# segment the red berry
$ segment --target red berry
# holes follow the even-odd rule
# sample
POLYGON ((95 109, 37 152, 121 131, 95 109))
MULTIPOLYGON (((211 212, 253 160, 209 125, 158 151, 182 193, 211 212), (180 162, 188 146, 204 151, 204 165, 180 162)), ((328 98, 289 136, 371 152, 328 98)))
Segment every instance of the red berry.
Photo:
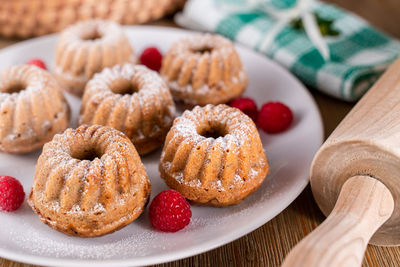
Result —
POLYGON ((37 58, 36 58, 29 60, 26 64, 30 65, 34 65, 45 70, 47 70, 47 68, 45 62, 37 58))
POLYGON ((280 102, 269 102, 264 104, 261 109, 258 115, 257 123, 259 127, 268 133, 276 133, 281 132, 289 128, 293 120, 293 114, 289 107, 284 104, 280 102))
POLYGON ((25 194, 22 186, 20 182, 16 179, 12 177, 8 176, 0 176, 0 210, 7 211, 12 211, 16 210, 20 207, 23 202, 25 198, 25 194))
POLYGON ((155 71, 159 71, 161 69, 162 61, 162 55, 159 50, 155 47, 147 47, 142 53, 140 57, 140 61, 142 64, 155 71))
POLYGON ((149 217, 152 224, 154 228, 164 232, 175 232, 182 229, 189 224, 192 214, 189 203, 186 200, 179 192, 169 189, 171 190, 165 190, 158 194, 153 200, 150 206, 149 211, 149 217))
POLYGON ((238 98, 233 100, 228 104, 232 107, 234 107, 239 109, 244 113, 247 115, 255 122, 257 121, 258 114, 258 110, 255 101, 250 98, 238 98))

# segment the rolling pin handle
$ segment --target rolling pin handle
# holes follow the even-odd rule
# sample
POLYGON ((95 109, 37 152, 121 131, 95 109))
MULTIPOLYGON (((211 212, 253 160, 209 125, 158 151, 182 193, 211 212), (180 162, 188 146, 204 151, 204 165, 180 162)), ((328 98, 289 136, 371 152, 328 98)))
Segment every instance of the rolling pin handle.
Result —
POLYGON ((288 255, 283 263, 282 267, 289 267, 302 266, 314 267, 361 266, 362 260, 369 240, 382 224, 388 220, 392 214, 394 209, 394 201, 391 193, 387 187, 380 181, 369 176, 355 176, 350 178, 344 183, 334 208, 330 214, 324 222, 298 244, 294 248, 288 255))

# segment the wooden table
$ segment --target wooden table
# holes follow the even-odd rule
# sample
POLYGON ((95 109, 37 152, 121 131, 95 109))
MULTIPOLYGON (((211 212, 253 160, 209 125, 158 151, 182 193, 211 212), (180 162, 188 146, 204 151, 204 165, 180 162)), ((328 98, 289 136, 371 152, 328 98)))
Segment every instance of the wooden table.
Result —
MULTIPOLYGON (((302 194, 286 209, 276 217, 261 227, 249 234, 231 243, 206 253, 159 266, 279 266, 290 249, 324 220, 324 216, 315 204, 309 185, 302 194)), ((325 0, 329 2, 335 3, 362 16, 380 28, 396 37, 400 38, 400 29, 398 25, 400 14, 400 5, 398 0, 325 0)), ((327 137, 354 105, 334 99, 310 89, 320 109, 324 124, 325 134, 327 137)), ((362 266, 400 266, 400 247, 383 247, 369 246, 362 266)), ((6 260, 0 258, 0 266, 31 266, 6 260)), ((0 39, 0 48, 16 43, 18 40, 10 40, 0 39)), ((161 25, 172 25, 171 19, 167 19, 154 24, 161 25)))

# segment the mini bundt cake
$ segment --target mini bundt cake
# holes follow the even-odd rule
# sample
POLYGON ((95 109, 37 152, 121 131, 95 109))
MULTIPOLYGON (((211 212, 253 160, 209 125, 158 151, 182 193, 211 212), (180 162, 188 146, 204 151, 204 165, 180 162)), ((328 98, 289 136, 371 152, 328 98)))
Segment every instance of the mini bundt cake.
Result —
POLYGON ((146 154, 156 149, 161 146, 167 133, 170 128, 175 117, 175 106, 167 86, 158 74, 141 65, 133 65, 127 63, 123 65, 117 65, 112 68, 105 69, 88 82, 82 101, 79 124, 97 124, 110 126, 125 133, 132 141, 140 155, 146 154))
POLYGON ((247 77, 238 54, 236 51, 232 42, 222 36, 209 34, 199 34, 179 41, 174 43, 163 59, 161 73, 163 77, 167 82, 174 98, 183 102, 189 105, 196 105, 217 104, 226 103, 242 94, 247 85, 247 77))
POLYGON ((112 128, 98 125, 88 126, 84 125, 76 129, 68 129, 62 134, 56 135, 53 140, 45 145, 36 167, 33 185, 28 201, 29 204, 43 222, 53 228, 66 234, 84 237, 92 237, 104 235, 117 230, 132 222, 143 212, 149 196, 151 187, 145 169, 135 148, 127 137, 122 133, 112 128))
POLYGON ((69 106, 64 97, 61 89, 54 78, 46 71, 34 66, 26 65, 18 65, 5 69, 0 75, 0 151, 10 153, 27 153, 33 151, 42 147, 44 143, 50 141, 55 134, 63 131, 68 127, 70 114, 69 106))
POLYGON ((58 41, 56 49, 55 76, 62 86, 68 91, 76 95, 81 96, 87 82, 95 73, 99 72, 104 68, 127 62, 136 62, 136 57, 130 44, 121 27, 114 22, 99 20, 89 20, 74 24, 63 31, 62 32, 58 41))
POLYGON ((192 111, 185 111, 182 116, 177 118, 167 136, 161 157, 159 168, 162 177, 169 187, 178 191, 186 198, 197 203, 213 206, 224 206, 236 204, 258 188, 264 180, 269 170, 269 167, 256 126, 250 118, 239 110, 225 105, 221 104, 216 106, 210 105, 203 107, 196 106, 192 111))

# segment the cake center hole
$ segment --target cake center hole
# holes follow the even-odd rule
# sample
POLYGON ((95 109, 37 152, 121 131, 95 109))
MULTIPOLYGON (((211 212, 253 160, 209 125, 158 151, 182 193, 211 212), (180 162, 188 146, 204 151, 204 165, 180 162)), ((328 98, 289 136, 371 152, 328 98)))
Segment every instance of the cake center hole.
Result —
POLYGON ((209 52, 207 53, 211 53, 213 50, 213 48, 209 47, 203 47, 201 48, 195 49, 194 52, 197 53, 203 54, 209 52))
POLYGON ((99 30, 94 30, 94 31, 82 37, 84 38, 81 39, 89 41, 93 41, 99 39, 103 38, 102 37, 102 34, 97 31, 99 30))
POLYGON ((80 160, 87 160, 92 161, 96 158, 98 158, 100 159, 102 155, 96 150, 91 148, 86 148, 88 149, 83 149, 79 151, 75 151, 70 155, 74 158, 80 160))
POLYGON ((199 131, 197 132, 202 136, 207 138, 211 138, 216 139, 220 137, 224 137, 227 133, 225 129, 226 128, 221 125, 213 125, 213 127, 206 128, 199 131))
POLYGON ((25 90, 26 87, 25 84, 18 82, 10 84, 7 86, 2 90, 1 91, 8 93, 17 93, 21 91, 25 90))
POLYGON ((110 86, 112 92, 122 95, 131 95, 139 91, 139 89, 137 85, 131 81, 124 79, 119 79, 114 81, 113 81, 110 86))

